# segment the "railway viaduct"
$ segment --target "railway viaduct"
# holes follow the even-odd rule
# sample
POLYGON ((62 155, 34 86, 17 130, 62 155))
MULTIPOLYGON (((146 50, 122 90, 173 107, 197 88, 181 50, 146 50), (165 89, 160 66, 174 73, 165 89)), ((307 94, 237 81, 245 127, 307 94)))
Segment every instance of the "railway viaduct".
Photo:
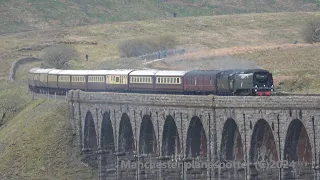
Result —
MULTIPOLYGON (((78 137, 79 145, 83 153, 83 161, 99 169, 99 179, 191 179, 245 179, 260 178, 275 179, 286 179, 297 171, 290 170, 290 168, 278 168, 265 170, 248 167, 237 169, 205 168, 202 163, 199 167, 199 162, 211 163, 220 162, 243 162, 247 163, 265 160, 283 161, 282 160, 305 162, 305 166, 300 167, 300 175, 311 173, 313 178, 319 177, 318 166, 320 162, 320 96, 314 96, 233 97, 169 95, 108 93, 93 93, 74 90, 68 92, 67 99, 72 108, 74 131, 78 137), (158 166, 159 162, 164 163, 171 162, 171 167, 158 166), (181 162, 189 162, 194 164, 191 168, 181 164, 181 162), (150 166, 139 166, 139 163, 147 164, 150 166)), ((299 173, 295 173, 297 178, 299 173)))

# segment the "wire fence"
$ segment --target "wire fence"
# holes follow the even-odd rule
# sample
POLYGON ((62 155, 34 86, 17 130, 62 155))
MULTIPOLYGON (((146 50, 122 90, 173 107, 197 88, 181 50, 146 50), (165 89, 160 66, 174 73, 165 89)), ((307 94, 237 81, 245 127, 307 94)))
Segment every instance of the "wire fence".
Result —
POLYGON ((9 73, 9 81, 12 82, 16 79, 15 78, 16 71, 19 67, 21 65, 37 61, 41 61, 41 59, 33 57, 28 57, 24 58, 14 61, 11 66, 9 73))
POLYGON ((185 53, 185 49, 169 49, 171 50, 167 50, 155 52, 147 54, 137 57, 137 59, 142 60, 153 60, 165 58, 169 56, 173 56, 179 54, 183 54, 185 53))

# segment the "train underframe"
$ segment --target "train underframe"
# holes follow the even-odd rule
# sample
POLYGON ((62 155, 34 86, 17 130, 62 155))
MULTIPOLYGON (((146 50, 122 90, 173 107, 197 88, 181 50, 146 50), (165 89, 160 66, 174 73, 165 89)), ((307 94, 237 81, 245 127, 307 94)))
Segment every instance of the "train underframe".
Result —
MULTIPOLYGON (((271 90, 264 90, 256 91, 252 89, 243 90, 239 90, 235 92, 227 91, 229 92, 206 91, 208 92, 192 91, 187 91, 189 92, 181 91, 169 91, 171 92, 165 91, 156 91, 136 90, 108 90, 104 89, 98 90, 94 90, 88 89, 90 90, 85 90, 83 91, 92 92, 111 92, 126 93, 130 93, 151 94, 166 94, 187 95, 208 95, 229 96, 271 96, 271 90)), ((45 93, 61 95, 66 95, 67 93, 70 89, 53 88, 41 87, 34 87, 29 85, 29 90, 38 93, 45 93)))

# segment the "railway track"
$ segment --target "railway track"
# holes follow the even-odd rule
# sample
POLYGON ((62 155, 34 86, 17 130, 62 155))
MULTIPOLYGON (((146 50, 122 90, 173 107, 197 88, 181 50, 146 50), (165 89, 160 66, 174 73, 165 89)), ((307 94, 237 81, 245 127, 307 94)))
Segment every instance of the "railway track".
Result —
POLYGON ((316 93, 309 94, 295 93, 281 92, 276 92, 271 95, 276 96, 320 96, 320 94, 314 94, 316 93))
MULTIPOLYGON (((43 98, 59 100, 64 100, 65 102, 66 98, 66 95, 51 94, 43 93, 30 92, 31 96, 33 94, 34 99, 43 98)), ((310 94, 295 93, 281 92, 275 92, 271 95, 274 96, 320 96, 320 94, 314 94, 316 93, 310 94)))

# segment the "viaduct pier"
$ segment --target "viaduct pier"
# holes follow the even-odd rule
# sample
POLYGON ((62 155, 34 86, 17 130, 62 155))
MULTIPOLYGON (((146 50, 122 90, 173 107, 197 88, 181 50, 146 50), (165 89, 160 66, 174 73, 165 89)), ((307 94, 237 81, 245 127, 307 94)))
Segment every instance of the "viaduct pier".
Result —
POLYGON ((74 132, 78 138, 79 146, 83 153, 83 161, 99 169, 99 179, 118 179, 135 180, 150 179, 154 180, 175 179, 191 180, 198 179, 281 179, 319 179, 320 147, 320 96, 291 96, 247 97, 195 96, 156 94, 132 94, 103 92, 99 93, 85 92, 77 90, 72 90, 67 94, 68 102, 72 108, 74 132), (248 165, 244 168, 228 168, 186 167, 186 162, 194 163, 239 162, 248 164, 259 161, 264 162, 301 162, 304 166, 289 167, 285 166, 263 169, 248 165), (167 167, 152 166, 152 164, 164 164, 169 162, 178 164, 177 166, 167 167), (149 164, 149 166, 130 166, 136 164, 149 164))

